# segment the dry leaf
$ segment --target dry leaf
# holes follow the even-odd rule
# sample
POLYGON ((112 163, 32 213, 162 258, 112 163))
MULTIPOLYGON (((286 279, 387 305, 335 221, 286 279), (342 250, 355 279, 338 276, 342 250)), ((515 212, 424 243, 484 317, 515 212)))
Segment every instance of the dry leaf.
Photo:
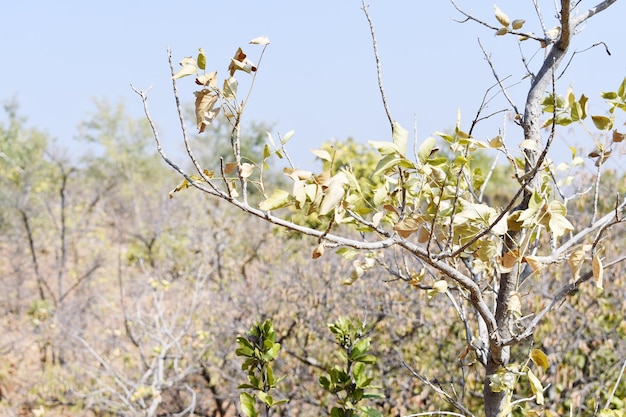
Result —
POLYGON ((509 18, 498 6, 494 5, 494 8, 495 16, 499 23, 504 27, 508 27, 508 26, 510 22, 509 18))
POLYGON ((259 36, 259 37, 252 39, 249 43, 249 44, 253 44, 266 45, 270 43, 270 41, 268 37, 266 36, 259 36))
POLYGON ((322 243, 320 243, 314 250, 312 256, 313 259, 317 259, 321 257, 323 255, 325 248, 324 244, 322 243))
POLYGON ((602 262, 600 258, 600 251, 597 251, 593 258, 592 265, 593 278, 597 288, 602 289, 603 287, 603 267, 602 262))

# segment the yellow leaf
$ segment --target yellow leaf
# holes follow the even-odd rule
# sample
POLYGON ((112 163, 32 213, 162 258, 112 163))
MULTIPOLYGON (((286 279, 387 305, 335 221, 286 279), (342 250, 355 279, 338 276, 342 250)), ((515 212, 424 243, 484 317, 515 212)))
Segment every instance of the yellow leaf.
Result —
POLYGON ((497 135, 497 136, 490 140, 489 142, 489 146, 493 148, 499 148, 503 146, 503 142, 502 137, 501 135, 497 135))
POLYGON ((499 23, 504 27, 508 27, 508 26, 510 22, 509 18, 498 6, 494 5, 494 8, 495 16, 499 23))
POLYGON ((518 30, 522 28, 525 23, 525 20, 523 19, 514 19, 512 23, 512 27, 514 30, 518 30))
POLYGON ((394 122, 393 125, 392 134, 393 138, 393 142, 401 154, 404 155, 406 152, 406 148, 408 137, 408 131, 401 126, 398 122, 394 122))
POLYGON ((448 289, 448 285, 446 281, 444 280, 438 280, 433 284, 433 288, 431 290, 427 291, 427 294, 428 298, 432 298, 434 296, 439 293, 445 293, 448 289))
POLYGON ((238 83, 237 79, 231 76, 227 79, 224 80, 223 86, 222 90, 224 99, 229 100, 235 100, 236 98, 238 83))
POLYGON ((499 29, 498 29, 495 34, 497 36, 503 36, 507 34, 508 33, 508 29, 507 27, 503 27, 499 29))
POLYGON ((591 245, 587 244, 581 244, 574 247, 574 249, 570 255, 568 261, 568 263, 572 272, 573 278, 574 281, 578 279, 580 274, 580 270, 586 254, 591 248, 591 245))
POLYGON ((345 194, 344 186, 347 184, 348 180, 344 172, 340 172, 333 176, 324 184, 325 188, 324 195, 319 211, 319 215, 324 215, 329 213, 336 208, 343 198, 345 194))
POLYGON ((530 358, 533 362, 536 365, 540 367, 544 370, 544 373, 546 371, 549 365, 549 361, 547 355, 542 351, 538 349, 531 349, 530 354, 530 358))
POLYGON ((531 369, 527 369, 527 374, 531 387, 532 392, 535 394, 536 400, 537 405, 543 405, 544 403, 543 388, 541 383, 538 378, 534 374, 531 369))
POLYGON ((291 203, 291 198, 290 194, 286 191, 282 190, 275 190, 271 196, 259 204, 259 209, 266 211, 277 209, 286 206, 291 203))
POLYGON ((600 252, 602 251, 597 251, 593 258, 592 265, 592 271, 595 284, 597 288, 602 289, 603 287, 603 267, 602 262, 600 258, 600 252))

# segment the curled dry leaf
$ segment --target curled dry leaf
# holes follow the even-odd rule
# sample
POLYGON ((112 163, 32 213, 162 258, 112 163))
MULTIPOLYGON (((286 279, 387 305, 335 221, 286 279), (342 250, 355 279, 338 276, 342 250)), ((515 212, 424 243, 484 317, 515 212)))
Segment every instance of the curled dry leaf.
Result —
POLYGON ((206 88, 195 92, 196 99, 195 104, 195 109, 197 125, 200 134, 205 130, 206 126, 210 125, 211 123, 219 113, 220 107, 214 108, 218 100, 218 97, 216 93, 206 88))
POLYGON ((259 36, 259 37, 252 39, 249 43, 249 44, 253 44, 266 45, 270 43, 270 41, 268 37, 266 36, 259 36))
POLYGON ((254 169, 254 165, 250 163, 243 163, 241 166, 241 174, 242 178, 248 178, 253 173, 254 169))
POLYGON ((560 34, 561 32, 561 28, 557 26, 558 27, 554 27, 546 32, 546 34, 548 38, 553 40, 557 38, 560 34))
POLYGON ((230 73, 231 78, 237 70, 240 70, 249 73, 256 71, 257 68, 254 65, 250 60, 246 58, 247 55, 243 52, 241 48, 238 48, 233 58, 231 58, 231 62, 228 69, 230 73))
POLYGON ((173 79, 178 79, 190 75, 197 73, 197 66, 196 61, 193 57, 189 56, 182 59, 180 63, 182 68, 172 76, 173 79))
POLYGON ((325 248, 325 247, 322 241, 314 250, 312 256, 313 259, 317 259, 321 257, 323 255, 325 248))
POLYGON ((580 275, 580 270, 584 260, 587 252, 592 249, 592 245, 588 244, 581 244, 574 247, 568 259, 568 263, 572 272, 573 278, 574 281, 578 279, 580 275))
POLYGON ((204 86, 213 89, 217 87, 217 71, 212 71, 212 72, 196 76, 196 81, 195 79, 196 84, 204 86))

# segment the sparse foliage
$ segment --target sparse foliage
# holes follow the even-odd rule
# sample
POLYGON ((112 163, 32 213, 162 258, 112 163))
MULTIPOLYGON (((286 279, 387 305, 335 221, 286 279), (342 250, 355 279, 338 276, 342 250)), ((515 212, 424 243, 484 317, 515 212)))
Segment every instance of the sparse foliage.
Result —
MULTIPOLYGON (((474 125, 483 120, 484 105, 467 128, 458 116, 454 131, 419 140, 411 151, 408 132, 391 118, 383 88, 376 41, 367 6, 362 4, 373 36, 383 106, 390 120, 391 140, 370 142, 380 156, 365 178, 356 176, 350 165, 334 166, 332 154, 323 148, 314 153, 328 163, 320 174, 301 170, 292 165, 284 144, 293 136, 292 131, 277 144, 272 140, 259 165, 241 160, 239 125, 259 69, 239 47, 229 65, 229 76, 220 84, 216 70, 207 74, 201 49, 197 59, 184 58, 181 71, 172 71, 175 96, 177 79, 193 74, 202 89, 196 93, 197 131, 202 132, 222 108, 231 125, 232 160, 222 162, 220 172, 207 171, 195 158, 182 120, 183 139, 196 173, 189 174, 165 155, 146 105, 146 93, 135 90, 141 97, 163 159, 184 177, 185 184, 222 199, 249 214, 298 233, 318 239, 312 258, 323 258, 326 249, 340 247, 339 254, 353 262, 355 272, 347 282, 352 283, 377 266, 392 276, 432 297, 447 296, 465 330, 466 348, 484 368, 484 413, 490 417, 508 415, 515 410, 532 413, 527 401, 513 400, 520 376, 527 379, 537 405, 543 406, 543 386, 529 366, 517 363, 513 349, 534 336, 545 319, 585 282, 593 279, 598 290, 604 287, 604 272, 625 258, 618 250, 607 259, 608 236, 613 227, 623 223, 626 195, 610 196, 612 204, 601 212, 596 203, 590 218, 574 220, 567 207, 584 198, 584 187, 591 187, 594 201, 599 200, 598 186, 602 181, 604 163, 623 140, 624 133, 616 128, 616 109, 626 110, 624 80, 615 92, 601 94, 608 104, 607 115, 590 115, 595 131, 586 127, 588 97, 568 91, 563 99, 556 93, 556 74, 578 29, 590 18, 612 6, 616 0, 605 0, 583 11, 581 4, 563 0, 553 29, 546 29, 539 7, 535 2, 542 34, 527 32, 527 19, 510 19, 497 5, 494 10, 498 27, 451 4, 466 18, 486 27, 498 36, 513 35, 519 42, 534 41, 547 51, 538 69, 527 68, 530 88, 522 110, 513 102, 490 61, 493 74, 510 107, 511 121, 520 128, 524 138, 516 143, 499 133, 487 142, 472 137, 474 125), (597 148, 588 155, 595 160, 596 170, 592 184, 572 184, 581 160, 572 151, 572 162, 557 169, 571 173, 563 182, 549 156, 558 127, 575 122, 587 129, 597 148), (475 155, 480 149, 505 156, 517 187, 500 207, 489 205, 483 191, 488 178, 474 163, 475 155), (260 175, 267 167, 271 156, 285 157, 289 165, 283 170, 293 183, 293 188, 268 190, 260 175), (249 91, 238 104, 235 75, 238 70, 252 75, 249 91), (567 276, 562 267, 569 264, 571 279, 563 278, 559 287, 546 294, 537 283, 552 276, 567 276), (256 208, 247 201, 248 184, 255 184, 265 198, 256 208), (313 227, 302 219, 313 214, 324 227, 313 227), (292 218, 285 207, 301 215, 292 218)), ((468 411, 451 394, 440 388, 440 394, 459 410, 468 411)), ((270 42, 264 38, 263 52, 270 42)))

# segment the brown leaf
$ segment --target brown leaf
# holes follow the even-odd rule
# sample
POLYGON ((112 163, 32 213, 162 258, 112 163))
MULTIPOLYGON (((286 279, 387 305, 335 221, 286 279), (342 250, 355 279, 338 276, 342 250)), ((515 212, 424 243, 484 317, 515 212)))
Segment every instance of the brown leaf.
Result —
POLYGON ((218 100, 218 95, 206 88, 195 92, 196 99, 195 104, 195 108, 198 132, 202 133, 205 129, 215 118, 219 112, 220 108, 213 109, 218 100))
POLYGON ((324 244, 322 243, 320 243, 314 250, 312 256, 313 259, 317 259, 321 257, 323 255, 325 248, 324 244))
POLYGON ((405 238, 409 237, 409 236, 417 231, 420 227, 420 223, 418 219, 412 217, 408 217, 394 225, 393 229, 397 232, 400 237, 405 238))
POLYGON ((573 277, 573 281, 577 280, 579 277, 582 264, 585 258, 586 253, 591 249, 591 245, 587 244, 581 244, 574 247, 573 250, 568 259, 568 263, 572 272, 573 277))
POLYGON ((508 252, 503 256, 502 263, 505 268, 512 268, 520 259, 519 251, 518 250, 514 250, 508 252))
POLYGON ((231 60, 231 62, 228 68, 231 78, 237 70, 241 70, 248 73, 256 71, 257 68, 254 66, 250 60, 246 59, 246 55, 239 47, 234 56, 231 60))
POLYGON ((236 168, 237 168, 237 163, 235 162, 228 162, 230 163, 226 163, 224 167, 224 173, 228 175, 232 174, 234 173, 236 168))

